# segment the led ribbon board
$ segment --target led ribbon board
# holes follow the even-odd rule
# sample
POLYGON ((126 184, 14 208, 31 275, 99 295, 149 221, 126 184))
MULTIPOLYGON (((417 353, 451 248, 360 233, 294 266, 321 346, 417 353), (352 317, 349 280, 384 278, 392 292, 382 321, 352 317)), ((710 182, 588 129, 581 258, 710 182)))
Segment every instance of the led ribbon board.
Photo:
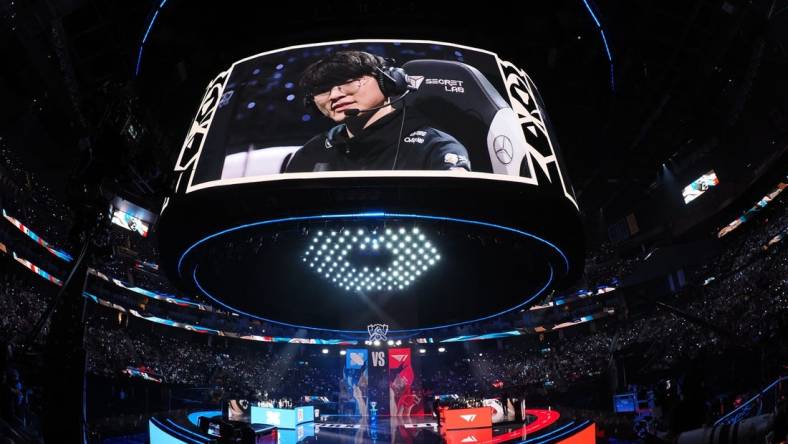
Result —
POLYGON ((64 251, 58 249, 54 247, 18 220, 8 214, 4 208, 2 211, 4 217, 21 231, 52 254, 67 262, 70 262, 74 259, 71 255, 64 251))

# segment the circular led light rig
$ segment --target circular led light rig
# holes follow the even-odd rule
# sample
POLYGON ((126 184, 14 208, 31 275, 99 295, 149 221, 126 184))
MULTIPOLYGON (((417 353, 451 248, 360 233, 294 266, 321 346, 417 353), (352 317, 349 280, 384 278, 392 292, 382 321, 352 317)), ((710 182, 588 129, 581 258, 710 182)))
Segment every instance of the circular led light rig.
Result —
POLYGON ((237 62, 210 82, 176 161, 174 190, 166 200, 156 229, 163 271, 185 293, 202 295, 218 307, 282 326, 364 335, 368 324, 388 324, 392 333, 414 332, 489 320, 537 302, 551 289, 574 280, 580 271, 584 252, 578 207, 540 96, 525 72, 491 52, 448 43, 400 40, 330 42, 271 51, 237 62), (343 125, 352 115, 324 118, 319 101, 307 100, 309 108, 295 109, 297 101, 287 100, 289 79, 300 77, 311 65, 342 51, 360 51, 397 59, 402 70, 389 72, 395 83, 365 82, 364 88, 378 88, 398 104, 395 110, 354 139, 343 125), (265 106, 246 107, 249 96, 265 106))
POLYGON ((490 319, 526 306, 543 295, 570 266, 569 256, 552 242, 520 229, 471 219, 403 213, 366 212, 330 214, 272 219, 243 224, 221 230, 197 240, 182 251, 176 262, 176 274, 219 307, 286 326, 367 333, 362 328, 373 323, 388 323, 392 333, 442 327, 490 319))
POLYGON ((313 271, 340 288, 350 291, 387 292, 402 290, 414 283, 423 273, 427 273, 441 258, 437 249, 417 227, 409 228, 397 228, 373 229, 369 232, 362 228, 353 232, 347 229, 338 232, 334 230, 325 232, 319 229, 311 240, 303 253, 302 261, 313 271))

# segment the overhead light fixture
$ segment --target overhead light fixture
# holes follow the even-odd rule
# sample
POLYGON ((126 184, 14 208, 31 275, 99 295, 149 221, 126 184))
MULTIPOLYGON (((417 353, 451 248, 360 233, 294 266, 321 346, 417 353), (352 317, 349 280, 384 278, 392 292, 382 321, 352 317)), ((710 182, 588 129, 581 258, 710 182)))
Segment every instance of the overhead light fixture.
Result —
POLYGON ((439 347, 438 350, 441 353, 445 352, 447 350, 443 347, 439 347))
POLYGON ((420 276, 440 261, 441 257, 437 249, 418 227, 398 227, 397 229, 387 228, 357 229, 353 232, 346 230, 325 232, 319 229, 310 240, 300 259, 311 269, 338 287, 348 291, 385 292, 407 289, 420 276), (385 265, 380 263, 388 261, 385 265))
POLYGON ((328 354, 329 352, 330 351, 326 348, 324 348, 321 350, 323 354, 328 354))

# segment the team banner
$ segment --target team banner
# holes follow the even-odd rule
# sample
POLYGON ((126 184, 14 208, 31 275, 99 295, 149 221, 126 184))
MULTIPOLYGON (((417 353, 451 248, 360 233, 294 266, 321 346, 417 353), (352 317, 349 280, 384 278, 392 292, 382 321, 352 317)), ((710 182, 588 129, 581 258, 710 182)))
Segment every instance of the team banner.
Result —
POLYGON ((389 380, 389 393, 390 415, 395 416, 409 416, 423 413, 421 399, 414 391, 415 375, 412 365, 412 356, 410 348, 393 348, 389 350, 388 358, 389 380))
POLYGON ((351 401, 352 409, 351 414, 367 416, 368 412, 367 407, 368 367, 368 351, 365 349, 348 349, 346 353, 345 366, 343 373, 343 386, 340 392, 345 394, 344 399, 340 399, 341 402, 351 401))

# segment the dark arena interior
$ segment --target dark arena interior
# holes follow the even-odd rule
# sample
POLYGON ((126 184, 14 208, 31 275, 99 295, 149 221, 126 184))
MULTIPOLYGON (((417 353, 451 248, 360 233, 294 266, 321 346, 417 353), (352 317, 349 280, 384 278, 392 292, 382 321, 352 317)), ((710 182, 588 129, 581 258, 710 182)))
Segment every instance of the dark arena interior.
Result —
POLYGON ((786 443, 788 439, 788 191, 788 0, 687 0, 683 1, 575 0, 468 3, 441 1, 198 2, 181 0, 3 0, 0 4, 0 321, 2 393, 0 443, 224 443, 583 444, 595 442, 687 444, 786 443))

